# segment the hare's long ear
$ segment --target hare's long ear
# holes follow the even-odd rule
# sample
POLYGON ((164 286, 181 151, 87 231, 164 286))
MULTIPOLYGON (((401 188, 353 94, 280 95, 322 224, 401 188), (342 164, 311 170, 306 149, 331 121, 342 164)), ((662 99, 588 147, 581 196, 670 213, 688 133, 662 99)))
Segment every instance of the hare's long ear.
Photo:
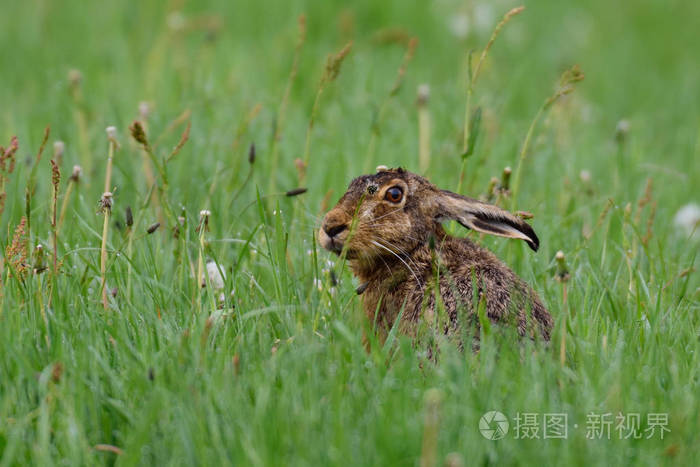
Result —
POLYGON ((480 232, 504 237, 521 239, 525 241, 532 250, 537 251, 539 244, 539 240, 531 226, 518 217, 496 206, 450 192, 442 189, 439 196, 438 207, 438 221, 455 220, 465 227, 480 232))

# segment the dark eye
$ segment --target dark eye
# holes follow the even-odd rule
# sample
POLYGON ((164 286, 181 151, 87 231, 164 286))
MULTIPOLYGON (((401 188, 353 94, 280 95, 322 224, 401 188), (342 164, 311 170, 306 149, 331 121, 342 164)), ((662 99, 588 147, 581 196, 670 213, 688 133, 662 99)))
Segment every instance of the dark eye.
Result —
POLYGON ((402 200, 403 196, 403 191, 399 186, 395 186, 388 189, 385 194, 385 199, 393 203, 398 203, 402 200))

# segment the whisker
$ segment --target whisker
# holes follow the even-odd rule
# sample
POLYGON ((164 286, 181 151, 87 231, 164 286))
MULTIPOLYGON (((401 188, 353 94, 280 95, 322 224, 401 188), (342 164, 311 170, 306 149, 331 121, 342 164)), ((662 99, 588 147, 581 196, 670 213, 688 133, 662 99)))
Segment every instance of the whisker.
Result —
MULTIPOLYGON (((403 237, 414 241, 417 243, 421 243, 425 242, 407 233, 402 233, 402 235, 403 237)), ((373 227, 381 227, 387 224, 379 224, 373 227)))
POLYGON ((388 247, 392 247, 396 249, 407 259, 414 265, 416 269, 420 269, 418 265, 408 253, 400 247, 399 246, 392 243, 385 239, 383 239, 386 246, 388 247))
POLYGON ((389 248, 373 240, 372 239, 372 243, 388 251, 403 263, 413 275, 422 292, 423 290, 423 286, 416 273, 415 272, 406 261, 403 260, 399 255, 389 248))
POLYGON ((372 221, 375 222, 378 220, 390 215, 404 208, 402 207, 400 207, 386 213, 378 217, 373 219, 372 221))

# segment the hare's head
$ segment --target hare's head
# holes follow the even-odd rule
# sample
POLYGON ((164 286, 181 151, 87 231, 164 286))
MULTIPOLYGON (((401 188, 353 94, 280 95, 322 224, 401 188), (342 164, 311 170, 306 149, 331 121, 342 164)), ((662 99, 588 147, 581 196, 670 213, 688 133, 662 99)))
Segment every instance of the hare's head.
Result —
POLYGON ((424 244, 433 236, 438 238, 445 234, 440 224, 445 221, 455 220, 465 227, 479 232, 524 240, 533 250, 537 250, 539 241, 533 229, 520 218, 496 206, 440 189, 424 178, 401 169, 381 170, 373 175, 365 175, 354 179, 336 206, 325 215, 319 234, 319 241, 323 247, 338 254, 345 250, 349 259, 373 262, 376 258, 392 255, 397 250, 407 254, 424 244))

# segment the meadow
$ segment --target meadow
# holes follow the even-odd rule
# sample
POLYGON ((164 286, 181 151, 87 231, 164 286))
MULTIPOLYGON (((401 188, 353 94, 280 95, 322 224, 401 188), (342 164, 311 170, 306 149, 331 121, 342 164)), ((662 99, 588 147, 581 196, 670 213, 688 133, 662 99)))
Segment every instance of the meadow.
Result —
POLYGON ((3 3, 0 19, 0 227, 0 465, 552 465, 696 465, 700 450, 700 282, 696 271, 700 235, 673 222, 677 211, 687 203, 700 203, 700 65, 696 48, 700 3, 661 0, 556 2, 552 1, 307 1, 98 2, 35 0, 3 3), (448 230, 486 245, 536 289, 556 321, 550 343, 524 341, 495 327, 482 329, 480 352, 463 352, 443 340, 436 363, 399 334, 382 343, 374 340, 355 290, 359 285, 342 260, 321 249, 315 237, 322 217, 354 178, 380 166, 402 167, 425 175, 441 187, 528 213, 542 244, 537 254, 513 240, 481 237, 452 224, 448 230), (480 430, 480 419, 491 410, 505 414, 510 431, 496 441, 480 430), (546 423, 565 415, 566 437, 546 423))

